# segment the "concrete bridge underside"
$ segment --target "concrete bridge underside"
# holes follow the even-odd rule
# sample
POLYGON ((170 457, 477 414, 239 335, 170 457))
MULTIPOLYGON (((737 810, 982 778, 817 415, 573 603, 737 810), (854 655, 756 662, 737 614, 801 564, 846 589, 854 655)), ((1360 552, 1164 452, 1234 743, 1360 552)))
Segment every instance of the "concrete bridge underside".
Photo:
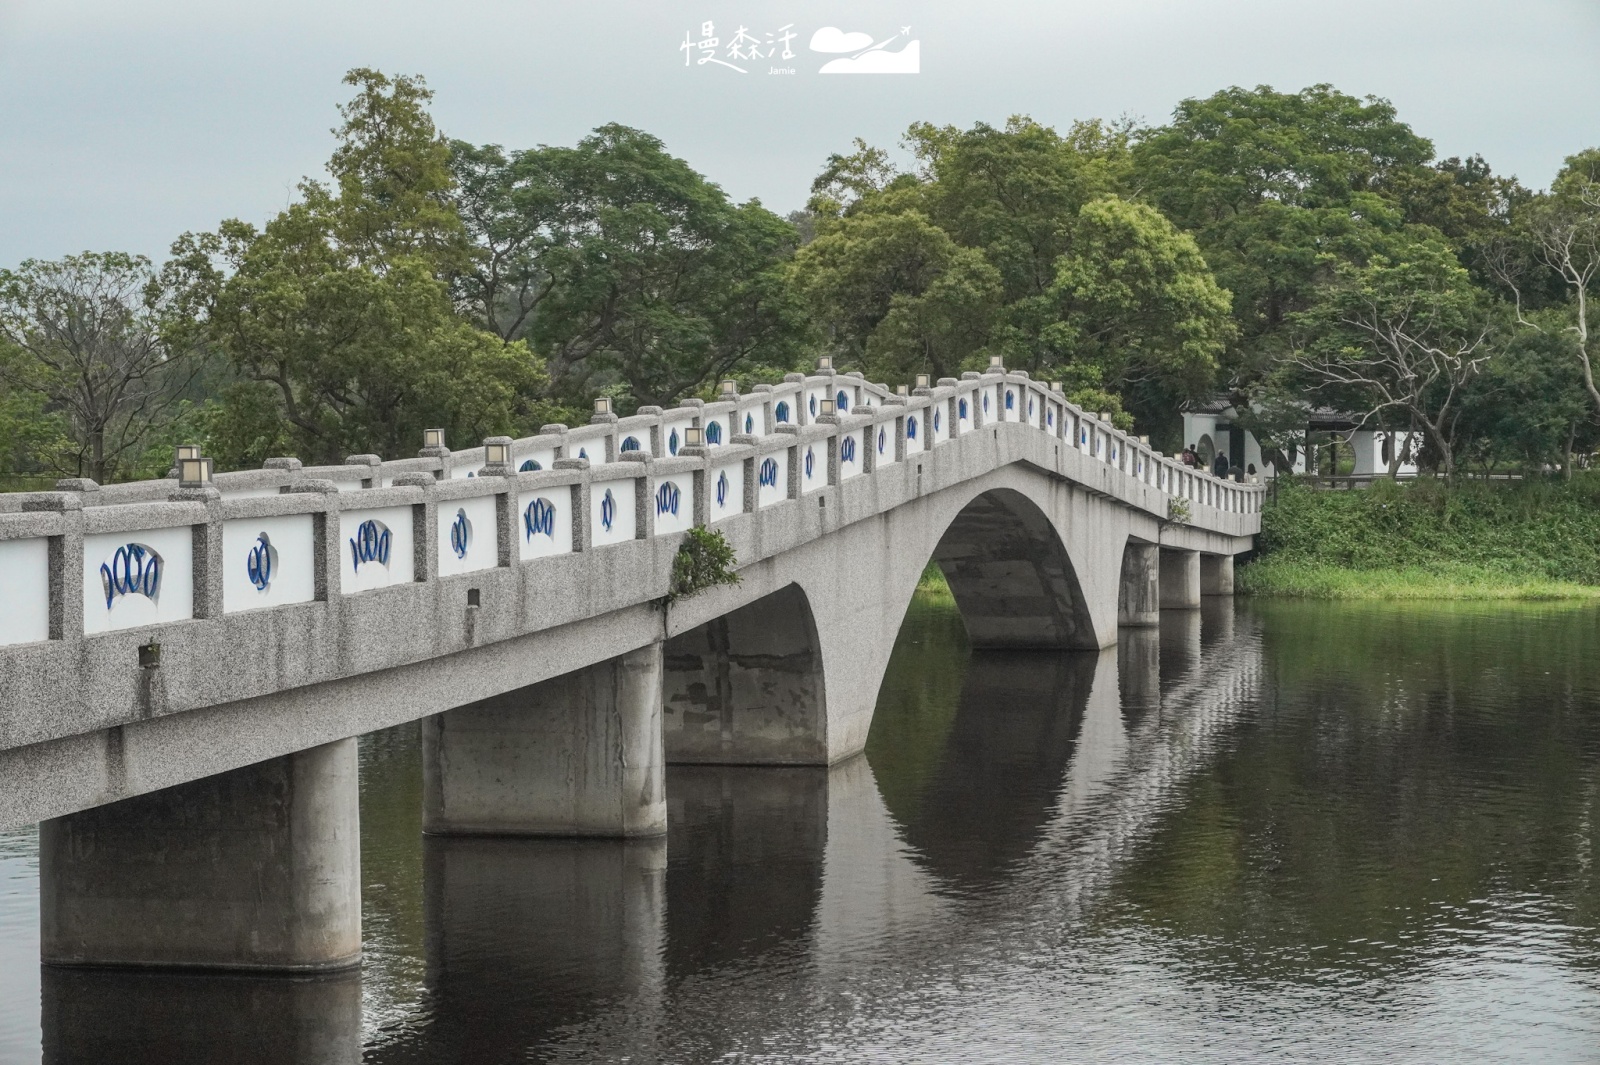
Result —
MULTIPOLYGON (((1162 608, 1198 608, 1202 593, 1231 594, 1232 555, 1250 548, 1249 535, 1163 522, 1155 514, 1063 475, 1024 441, 994 436, 985 473, 953 453, 906 464, 895 487, 880 482, 852 503, 833 490, 726 529, 744 564, 739 582, 666 606, 656 585, 672 557, 651 541, 576 557, 540 588, 513 571, 474 578, 478 605, 416 603, 414 628, 392 602, 381 619, 412 654, 421 640, 431 655, 207 705, 147 674, 132 719, 0 753, 0 774, 17 785, 2 802, 7 823, 40 820, 44 960, 64 964, 203 967, 298 971, 338 968, 359 959, 359 859, 353 736, 423 718, 426 832, 441 835, 653 836, 666 831, 665 763, 831 765, 862 751, 894 639, 928 560, 944 569, 974 647, 1025 651, 1097 650, 1115 645, 1119 625, 1154 625, 1162 608), (541 596, 563 621, 518 633, 541 596), (577 594, 613 608, 575 617, 577 594)), ((295 672, 294 653, 314 653, 302 632, 263 633, 269 660, 241 662, 243 671, 295 672)), ((346 659, 383 658, 349 635, 359 603, 326 622, 346 659)), ((461 581, 416 594, 460 594, 461 581)))

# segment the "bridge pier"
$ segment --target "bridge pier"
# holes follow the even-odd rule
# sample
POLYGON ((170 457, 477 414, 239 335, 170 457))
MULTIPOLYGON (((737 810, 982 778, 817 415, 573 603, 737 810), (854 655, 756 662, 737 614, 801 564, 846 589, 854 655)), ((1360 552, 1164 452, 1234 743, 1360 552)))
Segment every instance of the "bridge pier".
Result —
POLYGON ((1155 626, 1159 624, 1159 612, 1161 605, 1160 573, 1161 569, 1160 549, 1157 545, 1130 541, 1125 547, 1122 562, 1118 599, 1118 626, 1155 626))
POLYGON ((1161 609, 1197 609, 1201 602, 1201 554, 1197 551, 1161 547, 1159 569, 1159 596, 1161 609))
POLYGON ((1200 562, 1201 595, 1206 596, 1230 596, 1234 594, 1234 557, 1230 555, 1201 554, 1200 562))
POLYGON ((40 823, 41 958, 46 965, 225 969, 296 972, 329 970, 358 965, 361 954, 359 815, 356 740, 346 740, 40 823))
POLYGON ((660 835, 666 831, 661 722, 662 644, 656 643, 600 664, 429 717, 423 721, 424 831, 428 834, 625 837, 660 835))

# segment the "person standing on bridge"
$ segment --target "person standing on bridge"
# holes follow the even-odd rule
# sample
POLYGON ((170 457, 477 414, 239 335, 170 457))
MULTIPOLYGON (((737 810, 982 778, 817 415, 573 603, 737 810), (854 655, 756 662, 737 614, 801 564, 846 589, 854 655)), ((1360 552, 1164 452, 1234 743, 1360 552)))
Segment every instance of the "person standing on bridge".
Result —
POLYGON ((1212 471, 1215 476, 1225 479, 1229 476, 1230 464, 1227 455, 1219 451, 1216 456, 1212 467, 1212 471))
POLYGON ((1182 464, 1186 466, 1193 467, 1197 464, 1197 453, 1193 444, 1188 444, 1183 450, 1180 457, 1182 464))

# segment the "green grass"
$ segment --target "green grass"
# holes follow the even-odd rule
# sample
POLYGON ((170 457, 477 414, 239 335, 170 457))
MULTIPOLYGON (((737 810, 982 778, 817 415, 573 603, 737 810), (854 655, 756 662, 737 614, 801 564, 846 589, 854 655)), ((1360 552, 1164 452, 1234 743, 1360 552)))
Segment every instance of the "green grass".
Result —
POLYGON ((1317 491, 1284 485, 1264 513, 1259 560, 1237 571, 1237 590, 1248 595, 1306 599, 1585 600, 1600 598, 1600 476, 1589 475, 1568 483, 1543 481, 1455 486, 1426 481, 1403 485, 1383 481, 1364 491, 1317 491))
POLYGON ((923 605, 953 605, 954 598, 944 575, 936 562, 930 561, 920 578, 914 594, 916 599, 923 605))
POLYGON ((1239 569, 1235 589, 1240 594, 1267 597, 1313 599, 1422 600, 1584 600, 1600 598, 1600 587, 1567 581, 1515 576, 1471 566, 1451 566, 1435 571, 1414 567, 1349 569, 1323 563, 1270 558, 1239 569))

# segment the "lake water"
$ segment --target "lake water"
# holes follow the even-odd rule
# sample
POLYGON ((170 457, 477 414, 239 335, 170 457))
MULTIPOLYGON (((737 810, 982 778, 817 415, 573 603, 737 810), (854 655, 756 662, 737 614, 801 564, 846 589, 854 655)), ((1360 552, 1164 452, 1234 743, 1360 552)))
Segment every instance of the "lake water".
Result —
POLYGON ((1375 606, 1210 601, 1202 612, 1165 612, 1161 630, 1124 631, 1120 648, 1103 654, 969 654, 954 612, 918 606, 906 620, 864 757, 830 769, 672 768, 667 777, 671 832, 655 844, 422 839, 417 729, 401 728, 362 741, 362 798, 366 963, 360 975, 298 982, 39 971, 33 834, 0 836, 0 1062, 445 1062, 1600 1061, 1600 611, 1573 607, 1375 606))

